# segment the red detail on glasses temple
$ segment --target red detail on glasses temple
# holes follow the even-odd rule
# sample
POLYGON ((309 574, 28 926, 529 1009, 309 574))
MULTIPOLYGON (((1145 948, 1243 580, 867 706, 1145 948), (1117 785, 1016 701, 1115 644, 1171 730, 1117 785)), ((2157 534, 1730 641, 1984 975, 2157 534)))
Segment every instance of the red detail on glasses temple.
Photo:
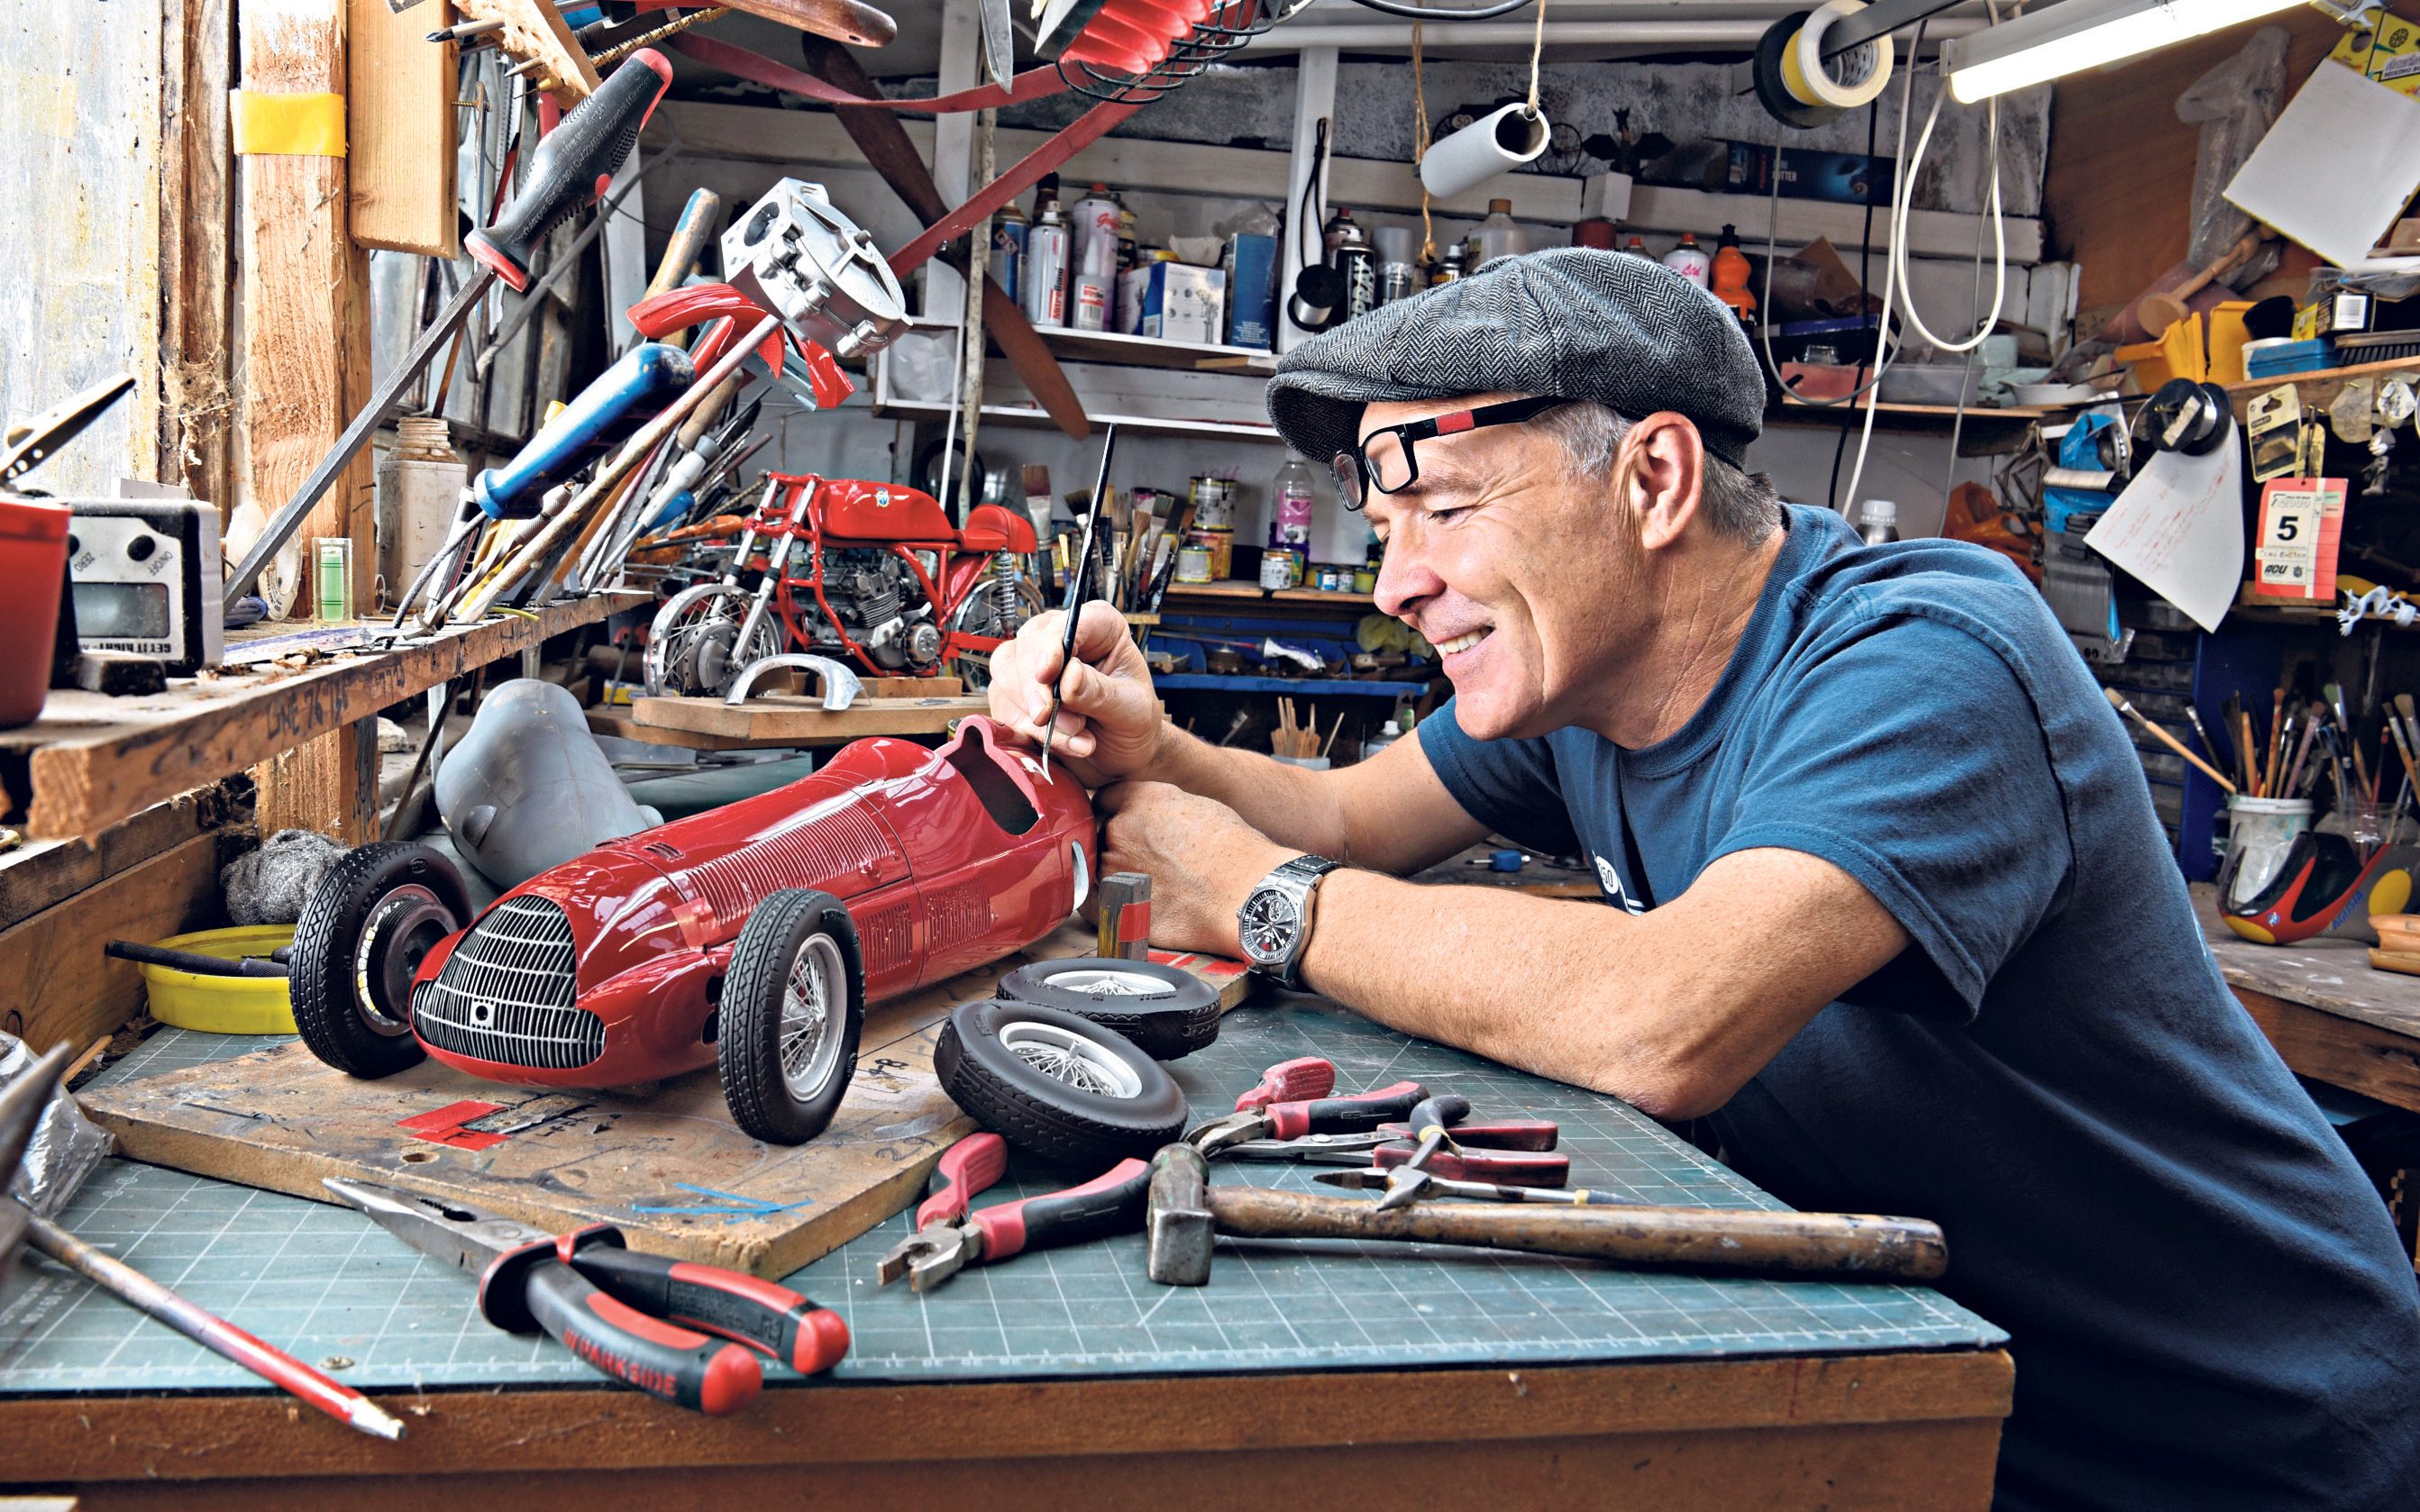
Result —
POLYGON ((1435 422, 1435 430, 1438 435, 1449 435, 1474 429, 1476 410, 1461 410, 1437 417, 1435 422))

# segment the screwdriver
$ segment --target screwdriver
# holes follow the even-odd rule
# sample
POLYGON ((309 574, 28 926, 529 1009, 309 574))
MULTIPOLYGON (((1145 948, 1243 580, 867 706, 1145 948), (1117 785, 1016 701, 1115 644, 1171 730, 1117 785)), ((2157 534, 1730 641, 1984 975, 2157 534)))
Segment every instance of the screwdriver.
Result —
POLYGON ((229 603, 249 591, 271 560, 292 539, 321 497, 369 440, 379 424, 497 280, 518 292, 527 287, 531 261, 539 243, 568 216, 598 198, 673 79, 672 65, 659 52, 644 49, 633 54, 587 99, 567 114, 530 157, 522 189, 494 224, 468 234, 465 247, 482 268, 437 315, 228 575, 223 589, 229 603))
POLYGON ((1095 532, 1105 504, 1110 462, 1118 429, 1113 423, 1106 428, 1103 452, 1077 559, 1070 565, 1064 606, 1065 621, 1061 666, 1053 683, 1049 717, 1045 724, 1041 763, 1044 779, 1047 780, 1051 748, 1066 672, 1073 666, 1085 579, 1093 562, 1095 532))

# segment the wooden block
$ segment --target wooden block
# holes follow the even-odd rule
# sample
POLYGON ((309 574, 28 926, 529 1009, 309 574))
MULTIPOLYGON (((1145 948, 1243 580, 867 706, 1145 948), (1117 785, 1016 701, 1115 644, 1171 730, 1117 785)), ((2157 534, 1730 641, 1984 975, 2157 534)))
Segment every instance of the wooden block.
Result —
POLYGON ((817 701, 783 696, 756 699, 734 708, 713 699, 640 698, 631 704, 631 717, 638 725, 768 746, 836 744, 874 735, 941 734, 959 717, 988 713, 988 701, 984 695, 964 695, 953 698, 887 698, 861 696, 848 710, 826 712, 817 701))
POLYGON ((0 930, 5 930, 200 835, 251 823, 251 808, 227 788, 213 785, 150 808, 107 829, 92 841, 32 841, 0 857, 0 930))
POLYGON ((2368 963, 2376 969, 2409 975, 2420 975, 2420 953, 2372 948, 2367 950, 2368 963))
POLYGON ((162 9, 162 100, 165 130, 160 211, 162 393, 158 479, 182 483, 194 497, 226 508, 233 501, 229 471, 233 427, 232 381, 233 261, 229 250, 233 173, 228 99, 233 65, 232 0, 170 0, 162 9))
POLYGON ((1140 872, 1117 872, 1101 879, 1097 903, 1099 912, 1096 954, 1104 958, 1146 959, 1149 954, 1151 903, 1151 877, 1140 872))
POLYGON ((454 258, 460 254, 456 197, 457 46, 451 41, 428 43, 426 34, 452 23, 452 8, 445 0, 397 13, 385 0, 349 0, 348 14, 348 166, 351 238, 358 246, 454 258))
MULTIPOLYGON (((939 1155, 973 1126, 940 1091, 930 1064, 939 1023, 956 1003, 989 995, 1001 974, 1025 960, 1085 954, 1093 939, 1073 922, 1016 957, 869 1010, 855 1079, 830 1129, 808 1145, 787 1148, 761 1144, 733 1127, 712 1068, 679 1078, 649 1095, 623 1089, 575 1094, 584 1105, 476 1150, 415 1138, 396 1123, 463 1103, 511 1105, 562 1094, 480 1081, 430 1061, 383 1081, 356 1081, 319 1063, 302 1043, 84 1093, 85 1104, 134 1159, 324 1201, 322 1176, 349 1176, 426 1191, 559 1230, 598 1221, 621 1226, 635 1248, 780 1277, 876 1226, 917 1199, 939 1155)), ((1229 1009, 1243 1000, 1250 979, 1233 963, 1182 956, 1176 961, 1218 987, 1229 1009)))
MULTIPOLYGON (((241 161, 240 262, 243 276, 244 453, 237 467, 239 488, 269 515, 283 507, 369 393, 366 254, 347 236, 347 162, 341 158, 251 153, 241 161)), ((246 0, 239 13, 243 89, 271 94, 346 93, 345 0, 246 0)), ((371 512, 373 457, 365 448, 314 507, 295 539, 302 579, 294 611, 307 618, 317 540, 339 537, 353 540, 354 602, 372 603, 376 554, 371 512)))
POLYGON ((132 869, 103 880, 0 933, 0 980, 8 983, 11 1007, 0 1011, 0 1028, 20 1036, 38 1053, 63 1041, 79 1048, 127 1021, 144 1006, 144 988, 133 964, 105 957, 102 946, 113 937, 147 942, 224 922, 218 878, 220 846, 217 835, 205 834, 187 840, 132 869))

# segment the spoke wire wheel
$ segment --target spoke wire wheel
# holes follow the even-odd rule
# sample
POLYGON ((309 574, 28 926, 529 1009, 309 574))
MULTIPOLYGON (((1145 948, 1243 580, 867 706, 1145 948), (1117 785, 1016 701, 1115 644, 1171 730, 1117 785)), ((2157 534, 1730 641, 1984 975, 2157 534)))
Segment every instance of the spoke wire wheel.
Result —
POLYGON ((645 658, 646 685, 651 695, 720 696, 747 664, 782 650, 780 620, 769 609, 745 648, 737 644, 739 628, 752 605, 752 599, 727 585, 713 585, 712 591, 669 600, 651 625, 645 658))
MULTIPOLYGON (((988 570, 973 586, 952 619, 950 628, 954 635, 970 635, 1009 640, 1047 607, 1041 589, 1032 578, 1019 577, 1017 587, 1018 611, 1013 623, 1003 625, 993 596, 996 579, 988 570)), ((990 682, 990 653, 963 649, 953 656, 950 671, 960 678, 967 692, 986 690, 990 682)))
POLYGON ((1141 1079, 1125 1060, 1092 1038, 1057 1026, 1029 1022, 1010 1025, 1000 1033, 1000 1041, 1026 1064, 1055 1080, 1103 1096, 1129 1100, 1140 1095, 1141 1079))
POLYGON ((1140 1046, 1120 1034, 1069 1011, 1020 1002, 988 999, 961 1004, 951 1011, 935 1043, 933 1065, 944 1092, 978 1122, 1019 1148, 1052 1160, 1100 1169, 1126 1156, 1145 1157, 1181 1135, 1187 1118, 1187 1098, 1169 1072, 1140 1046))
POLYGON ((838 1057, 842 1036, 831 1031, 835 999, 844 995, 845 976, 838 948, 829 934, 818 933, 805 942, 793 961, 785 981, 780 1019, 778 1049, 783 1079, 792 1095, 803 1101, 812 1099, 827 1081, 838 1057))
POLYGON ((1062 971, 1048 978, 1051 986, 1062 991, 1077 993, 1094 997, 1165 997, 1173 995, 1175 988, 1157 978, 1140 972, 1107 967, 1062 971))

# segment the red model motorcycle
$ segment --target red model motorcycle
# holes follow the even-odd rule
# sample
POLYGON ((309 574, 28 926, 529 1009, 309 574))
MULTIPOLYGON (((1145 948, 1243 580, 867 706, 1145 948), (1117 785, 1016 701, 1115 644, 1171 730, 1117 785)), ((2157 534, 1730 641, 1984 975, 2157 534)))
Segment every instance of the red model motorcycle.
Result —
POLYGON ((721 695, 748 665, 782 653, 819 655, 845 660, 875 675, 929 675, 952 669, 978 683, 990 653, 1043 607, 1040 589, 1024 572, 1024 561, 1038 546, 1031 521, 998 505, 975 505, 964 529, 954 528, 933 497, 905 485, 771 473, 721 580, 695 584, 666 600, 651 625, 645 668, 649 694, 721 695))

